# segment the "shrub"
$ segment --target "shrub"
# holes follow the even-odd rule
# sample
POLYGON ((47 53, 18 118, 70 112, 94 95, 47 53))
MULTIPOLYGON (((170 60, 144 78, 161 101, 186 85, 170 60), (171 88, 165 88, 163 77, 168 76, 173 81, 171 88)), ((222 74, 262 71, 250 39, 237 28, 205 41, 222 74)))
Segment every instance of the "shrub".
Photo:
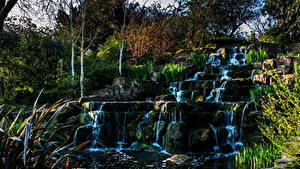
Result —
POLYGON ((279 148, 275 146, 270 144, 266 145, 255 145, 249 147, 245 147, 241 149, 240 154, 237 155, 235 159, 236 159, 236 164, 237 166, 241 166, 245 165, 249 167, 250 168, 262 168, 273 167, 274 165, 274 160, 275 160, 281 157, 282 153, 279 148))
POLYGON ((166 64, 161 73, 161 77, 162 75, 163 77, 167 82, 182 81, 184 80, 184 73, 185 69, 183 65, 181 64, 166 64))
POLYGON ((209 54, 201 53, 192 52, 191 55, 191 59, 193 64, 197 66, 205 66, 207 61, 209 57, 209 54))
POLYGON ((254 50, 250 49, 252 50, 247 51, 246 58, 246 62, 249 64, 255 62, 262 61, 268 59, 269 57, 268 53, 266 49, 259 49, 258 51, 254 50))
POLYGON ((272 86, 274 90, 274 94, 266 94, 260 102, 262 108, 262 112, 259 118, 259 127, 265 137, 269 139, 272 143, 281 148, 282 151, 292 157, 297 161, 300 161, 298 156, 300 153, 300 112, 300 88, 299 77, 297 77, 295 85, 288 85, 277 76, 273 76, 275 80, 272 86))
POLYGON ((300 49, 293 51, 287 54, 290 56, 295 57, 299 57, 300 51, 300 49))
POLYGON ((260 98, 270 93, 274 93, 274 89, 272 87, 268 86, 261 86, 261 87, 253 89, 250 92, 250 97, 253 102, 255 102, 259 100, 260 98))

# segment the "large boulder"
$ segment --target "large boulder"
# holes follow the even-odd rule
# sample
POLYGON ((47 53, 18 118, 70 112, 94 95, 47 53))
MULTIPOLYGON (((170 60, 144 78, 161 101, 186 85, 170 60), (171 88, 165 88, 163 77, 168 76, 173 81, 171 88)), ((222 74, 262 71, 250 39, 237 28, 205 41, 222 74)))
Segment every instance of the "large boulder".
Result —
POLYGON ((192 161, 192 157, 190 157, 186 155, 173 155, 173 156, 167 159, 166 162, 170 165, 179 166, 183 166, 190 165, 191 161, 192 161))
POLYGON ((166 133, 164 136, 164 146, 167 152, 172 153, 176 153, 187 152, 188 147, 187 144, 187 138, 188 138, 186 134, 187 129, 185 123, 181 122, 172 122, 174 123, 169 123, 166 133))
POLYGON ((263 60, 262 69, 265 70, 272 70, 276 68, 277 64, 275 59, 268 59, 264 61, 263 60))

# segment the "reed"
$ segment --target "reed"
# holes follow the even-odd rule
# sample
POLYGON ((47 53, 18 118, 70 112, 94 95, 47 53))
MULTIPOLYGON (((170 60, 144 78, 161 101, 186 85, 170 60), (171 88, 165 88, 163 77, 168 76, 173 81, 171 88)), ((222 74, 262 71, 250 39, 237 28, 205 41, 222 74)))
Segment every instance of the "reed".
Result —
POLYGON ((252 50, 252 49, 248 51, 247 50, 246 58, 246 62, 249 64, 254 62, 263 61, 269 58, 269 55, 266 49, 252 50))

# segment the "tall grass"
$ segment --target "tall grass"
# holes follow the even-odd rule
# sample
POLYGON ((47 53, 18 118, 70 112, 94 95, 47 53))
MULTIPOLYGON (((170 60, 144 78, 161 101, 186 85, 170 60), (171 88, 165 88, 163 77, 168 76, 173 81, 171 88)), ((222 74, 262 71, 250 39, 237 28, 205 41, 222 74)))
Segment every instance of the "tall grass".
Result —
POLYGON ((51 168, 58 165, 62 166, 66 165, 68 156, 74 151, 88 144, 88 142, 84 143, 72 148, 73 144, 69 144, 70 140, 70 133, 75 126, 55 123, 57 118, 65 107, 66 103, 62 99, 48 108, 44 105, 40 107, 37 106, 38 98, 34 104, 32 111, 29 115, 23 115, 22 109, 18 111, 15 107, 6 105, 0 105, 0 117, 1 121, 0 128, 0 168, 4 169, 27 168, 51 168), (17 111, 17 115, 13 114, 17 111))
POLYGON ((246 61, 249 65, 251 63, 265 60, 269 58, 269 55, 266 49, 262 49, 256 50, 250 49, 252 50, 247 51, 246 57, 246 61))
POLYGON ((199 53, 193 52, 189 55, 191 55, 191 60, 194 65, 199 66, 205 66, 207 61, 209 57, 209 54, 203 53, 199 53))
POLYGON ((131 66, 130 66, 127 77, 130 79, 128 80, 145 80, 150 79, 152 71, 153 71, 153 63, 149 62, 147 62, 147 63, 143 65, 131 66))
POLYGON ((281 157, 282 153, 279 148, 273 145, 254 145, 250 147, 244 147, 236 157, 235 160, 236 160, 236 164, 237 166, 241 166, 245 165, 252 169, 256 169, 269 167, 273 167, 274 165, 274 161, 279 158, 281 157))
POLYGON ((182 64, 166 64, 161 73, 161 76, 163 76, 167 82, 183 81, 184 80, 184 76, 185 68, 182 64))

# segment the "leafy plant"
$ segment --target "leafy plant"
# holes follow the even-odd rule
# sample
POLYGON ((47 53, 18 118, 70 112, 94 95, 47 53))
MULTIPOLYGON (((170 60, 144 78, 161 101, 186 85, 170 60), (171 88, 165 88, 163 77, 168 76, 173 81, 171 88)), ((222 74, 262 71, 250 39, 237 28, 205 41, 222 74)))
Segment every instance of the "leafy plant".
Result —
POLYGON ((282 153, 279 148, 271 144, 263 145, 259 145, 255 144, 255 145, 249 147, 245 147, 241 149, 240 154, 239 154, 235 157, 236 163, 237 166, 246 165, 250 168, 254 169, 270 167, 274 166, 274 160, 275 160, 281 157, 282 153))
POLYGON ((167 64, 163 69, 161 73, 161 74, 165 79, 167 82, 182 81, 184 79, 184 75, 185 69, 183 65, 181 64, 167 64))
POLYGON ((261 87, 253 89, 250 92, 250 97, 253 102, 259 101, 258 100, 262 97, 268 95, 266 94, 274 93, 274 89, 272 87, 268 86, 261 86, 261 87))
POLYGON ((263 135, 270 140, 273 144, 277 146, 285 153, 294 159, 295 163, 299 165, 300 143, 300 130, 299 132, 300 124, 300 88, 299 77, 296 78, 294 86, 289 85, 278 76, 274 76, 275 81, 271 84, 274 90, 274 94, 268 94, 264 96, 264 99, 261 99, 260 105, 262 108, 262 112, 259 118, 259 127, 263 135))
POLYGON ((37 101, 41 94, 40 93, 34 104, 30 115, 24 117, 22 110, 19 110, 15 117, 12 113, 16 111, 14 106, 0 105, 1 118, 0 135, 0 167, 4 169, 19 168, 49 168, 54 167, 59 164, 63 166, 63 164, 67 164, 69 154, 88 144, 88 142, 84 143, 72 148, 73 144, 69 144, 70 138, 70 132, 74 126, 72 125, 65 125, 56 123, 57 118, 67 104, 61 100, 57 102, 48 108, 44 105, 40 107, 37 107, 37 101))
POLYGON ((293 51, 287 54, 290 56, 295 57, 299 57, 300 51, 300 49, 293 51))
POLYGON ((246 62, 249 64, 255 62, 262 61, 268 59, 269 57, 268 53, 266 49, 262 49, 256 50, 250 49, 252 50, 247 51, 246 58, 246 62))
POLYGON ((207 61, 209 57, 209 54, 204 53, 200 53, 192 52, 191 55, 191 59, 193 64, 197 66, 205 66, 207 61))
POLYGON ((131 66, 129 67, 128 74, 125 76, 127 76, 129 80, 146 80, 150 78, 153 68, 153 63, 149 62, 147 62, 147 63, 143 65, 131 66))

